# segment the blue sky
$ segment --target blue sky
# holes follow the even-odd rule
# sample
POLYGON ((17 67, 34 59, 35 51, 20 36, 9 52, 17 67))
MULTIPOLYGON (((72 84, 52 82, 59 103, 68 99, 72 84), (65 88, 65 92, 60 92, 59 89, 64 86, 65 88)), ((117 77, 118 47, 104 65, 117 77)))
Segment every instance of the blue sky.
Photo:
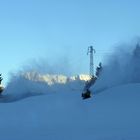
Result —
POLYGON ((66 59, 72 67, 72 74, 87 73, 89 72, 88 63, 88 57, 86 54, 88 46, 93 45, 96 50, 95 61, 97 63, 103 59, 103 55, 109 53, 116 44, 125 41, 129 41, 135 37, 139 36, 140 32, 140 0, 72 0, 0 0, 0 53, 1 51, 0 60, 1 66, 0 71, 3 75, 5 84, 8 80, 8 73, 16 71, 26 64, 31 60, 35 60, 43 58, 50 63, 58 62, 57 66, 61 63, 62 59, 66 59))

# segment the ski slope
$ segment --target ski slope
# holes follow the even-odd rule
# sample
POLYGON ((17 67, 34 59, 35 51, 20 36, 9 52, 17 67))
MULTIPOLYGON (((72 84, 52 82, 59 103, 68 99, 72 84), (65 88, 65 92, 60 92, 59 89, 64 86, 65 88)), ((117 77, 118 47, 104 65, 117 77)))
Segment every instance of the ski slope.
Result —
POLYGON ((139 129, 140 131, 140 84, 129 84, 108 89, 99 93, 95 95, 91 98, 87 100, 82 100, 80 90, 67 89, 66 92, 63 88, 49 94, 44 94, 41 96, 34 96, 21 100, 14 102, 4 103, 0 103, 0 138, 3 140, 32 140, 30 139, 37 140, 86 140, 84 139, 91 140, 139 140, 140 138, 139 129))

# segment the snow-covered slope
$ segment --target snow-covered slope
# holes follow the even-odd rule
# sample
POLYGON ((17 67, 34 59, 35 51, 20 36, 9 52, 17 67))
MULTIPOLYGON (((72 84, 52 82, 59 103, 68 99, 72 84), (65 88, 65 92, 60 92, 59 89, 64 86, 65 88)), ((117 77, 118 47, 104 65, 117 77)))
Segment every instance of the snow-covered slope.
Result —
POLYGON ((24 99, 17 102, 9 103, 0 103, 0 138, 3 140, 20 140, 24 139, 43 140, 86 140, 84 139, 91 140, 139 140, 140 138, 139 129, 140 131, 140 109, 139 111, 140 103, 140 84, 130 84, 109 89, 93 96, 90 100, 81 100, 81 93, 76 91, 70 90, 66 92, 64 91, 60 93, 56 94, 46 94, 42 96, 37 96, 24 99))

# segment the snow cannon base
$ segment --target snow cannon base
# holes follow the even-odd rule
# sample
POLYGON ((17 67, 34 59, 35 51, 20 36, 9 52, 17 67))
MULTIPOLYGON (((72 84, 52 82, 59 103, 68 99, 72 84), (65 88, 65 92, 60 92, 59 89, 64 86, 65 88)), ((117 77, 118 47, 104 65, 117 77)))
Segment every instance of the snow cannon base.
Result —
POLYGON ((82 93, 82 98, 85 99, 91 98, 91 94, 89 90, 88 90, 84 93, 82 93))

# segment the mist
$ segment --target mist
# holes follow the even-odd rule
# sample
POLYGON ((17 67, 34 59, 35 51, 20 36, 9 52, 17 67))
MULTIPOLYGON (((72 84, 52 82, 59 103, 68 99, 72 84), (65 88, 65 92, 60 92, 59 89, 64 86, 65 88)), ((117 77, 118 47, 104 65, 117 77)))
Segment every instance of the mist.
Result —
POLYGON ((121 45, 115 48, 113 53, 108 57, 105 57, 104 60, 103 65, 103 69, 98 79, 93 87, 92 88, 94 93, 94 91, 98 92, 103 90, 109 88, 116 86, 132 83, 140 83, 140 45, 137 43, 130 45, 121 45))
POLYGON ((73 67, 71 66, 70 61, 68 57, 64 57, 65 56, 61 57, 58 57, 57 60, 53 60, 45 58, 41 58, 32 60, 29 61, 20 68, 19 73, 27 72, 31 71, 35 71, 42 74, 59 74, 68 75, 66 76, 72 75, 73 71, 73 67))
MULTIPOLYGON (((74 85, 78 87, 76 84, 78 83, 73 83, 70 85, 66 85, 62 88, 62 85, 51 86, 46 83, 42 81, 31 80, 33 79, 40 74, 64 75, 69 76, 73 74, 73 66, 69 64, 69 60, 66 56, 65 58, 58 59, 55 63, 51 61, 48 62, 46 59, 41 59, 29 61, 29 62, 18 70, 17 72, 11 73, 10 79, 4 91, 3 90, 3 95, 8 98, 3 99, 5 100, 3 101, 13 101, 25 98, 29 96, 34 96, 39 95, 50 94, 54 93, 54 90, 60 90, 60 86, 64 91, 68 86, 74 85), (30 72, 30 76, 29 80, 25 75, 30 72)), ((102 91, 102 90, 116 86, 132 83, 139 83, 140 81, 140 49, 140 45, 137 43, 133 43, 135 44, 129 45, 124 44, 115 48, 113 53, 108 57, 105 57, 104 60, 103 65, 103 69, 99 77, 95 83, 91 88, 93 92, 93 94, 102 91)))
POLYGON ((46 83, 45 82, 32 80, 33 78, 34 80, 36 76, 41 75, 49 74, 52 75, 56 74, 57 75, 64 75, 68 76, 72 74, 71 66, 70 66, 68 58, 64 57, 66 58, 60 58, 55 62, 50 62, 49 64, 48 60, 43 58, 35 60, 31 60, 21 67, 20 69, 15 72, 11 72, 10 74, 10 78, 8 83, 4 90, 2 95, 6 96, 5 97, 4 101, 2 98, 1 100, 5 102, 13 101, 25 98, 31 96, 41 95, 53 93, 53 88, 46 83), (28 74, 30 74, 30 78, 29 79, 25 76, 28 74))

